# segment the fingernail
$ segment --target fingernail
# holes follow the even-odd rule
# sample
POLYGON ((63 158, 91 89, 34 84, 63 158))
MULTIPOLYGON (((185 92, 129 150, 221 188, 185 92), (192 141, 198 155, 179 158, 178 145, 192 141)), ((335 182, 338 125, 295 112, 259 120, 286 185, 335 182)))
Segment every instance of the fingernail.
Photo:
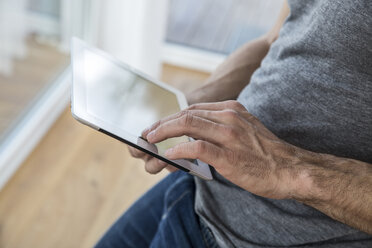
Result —
POLYGON ((167 149, 164 154, 166 157, 171 156, 173 152, 173 148, 169 148, 171 149, 167 149))

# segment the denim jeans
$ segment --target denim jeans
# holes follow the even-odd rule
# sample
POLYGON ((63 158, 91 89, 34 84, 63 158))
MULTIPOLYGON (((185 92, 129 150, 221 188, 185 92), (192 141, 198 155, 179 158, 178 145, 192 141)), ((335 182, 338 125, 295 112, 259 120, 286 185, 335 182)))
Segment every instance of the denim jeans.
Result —
POLYGON ((206 247, 210 248, 217 247, 212 234, 206 225, 201 223, 194 211, 194 206, 195 186, 193 177, 185 172, 177 171, 169 175, 146 193, 125 212, 107 232, 97 244, 95 248, 122 247, 165 247, 206 247))

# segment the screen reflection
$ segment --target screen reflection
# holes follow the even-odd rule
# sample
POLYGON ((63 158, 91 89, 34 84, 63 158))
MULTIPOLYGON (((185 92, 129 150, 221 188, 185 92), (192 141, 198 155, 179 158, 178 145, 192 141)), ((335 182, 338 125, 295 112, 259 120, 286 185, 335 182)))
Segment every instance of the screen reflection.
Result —
MULTIPOLYGON (((156 85, 107 59, 96 54, 86 49, 84 55, 84 71, 86 82, 86 87, 87 111, 93 116, 121 129, 134 136, 139 137, 144 129, 160 119, 180 111, 176 95, 156 85)), ((166 140, 156 144, 159 154, 164 155, 165 150, 179 143, 189 141, 186 136, 166 140)))

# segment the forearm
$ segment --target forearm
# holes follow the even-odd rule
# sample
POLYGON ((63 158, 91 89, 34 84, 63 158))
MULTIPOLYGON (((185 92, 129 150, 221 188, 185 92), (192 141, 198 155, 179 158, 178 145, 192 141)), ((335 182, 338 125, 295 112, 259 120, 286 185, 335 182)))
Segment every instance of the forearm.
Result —
POLYGON ((241 90, 249 83, 251 76, 255 70, 259 67, 262 60, 266 55, 270 46, 267 36, 263 36, 246 44, 228 57, 212 74, 205 85, 188 94, 187 98, 190 104, 201 102, 214 102, 232 99, 236 99, 241 90))
POLYGON ((351 159, 342 158, 324 154, 318 154, 305 151, 297 155, 298 160, 295 167, 297 177, 293 198, 317 209, 327 215, 339 221, 363 231, 372 234, 372 165, 367 163, 351 159))
POLYGON ((277 39, 280 30, 290 12, 287 1, 284 2, 276 22, 270 31, 263 36, 246 44, 229 56, 215 71, 207 81, 207 84, 188 94, 187 97, 189 104, 204 102, 216 102, 226 100, 231 100, 236 99, 241 90, 248 84, 254 71, 260 66, 261 62, 266 55, 272 43, 277 39))

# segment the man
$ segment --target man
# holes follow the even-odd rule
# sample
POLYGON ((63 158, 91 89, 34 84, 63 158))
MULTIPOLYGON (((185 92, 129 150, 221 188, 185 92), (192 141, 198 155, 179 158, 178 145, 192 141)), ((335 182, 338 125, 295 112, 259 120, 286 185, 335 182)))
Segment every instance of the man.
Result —
MULTIPOLYGON (((208 83, 188 96, 191 106, 187 110, 161 120, 143 132, 143 136, 152 144, 168 138, 184 135, 192 136, 196 141, 180 144, 165 153, 169 159, 189 158, 202 160, 214 167, 214 181, 204 181, 182 172, 172 173, 134 204, 103 238, 96 247, 289 247, 372 247, 372 27, 372 4, 371 0, 325 1, 318 0, 308 1, 289 0, 283 6, 278 21, 268 34, 248 43, 230 56, 213 74, 208 83)), ((130 148, 133 156, 144 159, 146 171, 156 173, 168 166, 161 161, 130 148)))

